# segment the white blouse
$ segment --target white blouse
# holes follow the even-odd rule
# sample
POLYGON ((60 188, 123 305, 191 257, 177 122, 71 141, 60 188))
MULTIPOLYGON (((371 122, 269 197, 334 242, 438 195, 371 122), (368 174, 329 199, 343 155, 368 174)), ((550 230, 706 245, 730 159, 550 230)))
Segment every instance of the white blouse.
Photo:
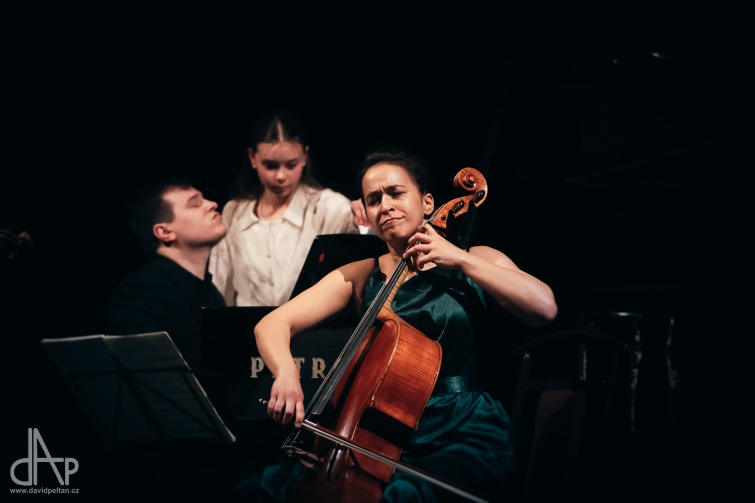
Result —
POLYGON ((298 188, 282 218, 275 220, 260 220, 254 212, 256 200, 230 200, 223 209, 222 216, 228 228, 228 232, 224 239, 212 249, 209 264, 209 271, 212 275, 213 281, 223 295, 228 306, 278 306, 288 301, 292 292, 315 236, 321 234, 358 233, 359 229, 353 224, 350 200, 343 195, 330 189, 315 189, 303 185, 298 188))

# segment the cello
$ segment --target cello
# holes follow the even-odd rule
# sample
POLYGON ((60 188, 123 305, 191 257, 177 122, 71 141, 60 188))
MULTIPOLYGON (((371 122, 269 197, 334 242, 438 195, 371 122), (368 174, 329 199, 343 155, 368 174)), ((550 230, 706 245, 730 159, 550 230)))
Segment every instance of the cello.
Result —
MULTIPOLYGON (((382 498, 383 489, 397 469, 453 492, 472 501, 485 502, 482 498, 467 490, 400 461, 403 442, 417 428, 422 414, 435 386, 442 360, 441 346, 395 314, 390 307, 394 296, 408 274, 409 259, 401 259, 372 302, 309 404, 301 428, 293 431, 281 449, 290 458, 297 458, 304 467, 288 501, 327 502, 377 502, 382 498), (303 430, 316 435, 310 451, 300 447, 305 443, 298 438, 303 430)), ((454 187, 466 190, 471 194, 453 199, 437 209, 426 223, 432 225, 438 233, 444 236, 450 222, 483 202, 487 196, 487 185, 483 176, 476 169, 467 167, 459 171, 454 178, 454 187)))

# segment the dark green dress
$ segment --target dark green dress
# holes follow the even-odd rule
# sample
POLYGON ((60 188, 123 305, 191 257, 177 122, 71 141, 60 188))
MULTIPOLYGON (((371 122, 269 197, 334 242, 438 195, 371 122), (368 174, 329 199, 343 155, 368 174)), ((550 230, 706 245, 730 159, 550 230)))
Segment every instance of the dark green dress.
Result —
MULTIPOLYGON (((500 489, 513 469, 514 453, 510 437, 510 420, 500 403, 478 387, 461 386, 462 391, 433 393, 424 411, 417 431, 411 434, 402 452, 401 460, 449 482, 485 494, 500 489)), ((398 290, 392 303, 392 310, 405 321, 440 343, 443 351, 439 382, 454 382, 458 376, 467 376, 474 373, 474 336, 484 327, 485 301, 483 291, 463 274, 435 267, 409 279, 398 290)), ((410 501, 465 501, 460 495, 397 470, 384 492, 384 502, 410 501)), ((285 500, 285 489, 292 481, 283 476, 288 470, 278 465, 266 470, 261 477, 252 482, 262 501, 271 501, 270 494, 285 500)), ((365 292, 365 306, 370 303, 384 283, 384 277, 376 267, 367 284, 365 292)))

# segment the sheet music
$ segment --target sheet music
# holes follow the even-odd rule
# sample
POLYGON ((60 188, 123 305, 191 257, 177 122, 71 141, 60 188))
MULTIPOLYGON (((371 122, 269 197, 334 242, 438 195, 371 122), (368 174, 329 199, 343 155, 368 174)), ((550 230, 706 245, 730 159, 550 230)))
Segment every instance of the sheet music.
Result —
POLYGON ((223 421, 166 331, 126 336, 97 335, 41 340, 42 345, 53 360, 101 434, 108 442, 218 438, 230 443, 236 440, 223 421))

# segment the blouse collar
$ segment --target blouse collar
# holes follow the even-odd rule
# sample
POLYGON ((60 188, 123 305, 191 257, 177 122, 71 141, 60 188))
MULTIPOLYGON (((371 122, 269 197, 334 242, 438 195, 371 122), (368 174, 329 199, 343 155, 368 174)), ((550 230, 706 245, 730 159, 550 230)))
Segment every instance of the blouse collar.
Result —
MULTIPOLYGON (((308 200, 307 187, 301 184, 297 189, 281 219, 297 227, 302 228, 304 221, 304 215, 308 200)), ((239 206, 238 211, 240 211, 239 223, 240 229, 245 229, 253 225, 263 221, 257 215, 254 210, 257 200, 244 200, 239 206)))

